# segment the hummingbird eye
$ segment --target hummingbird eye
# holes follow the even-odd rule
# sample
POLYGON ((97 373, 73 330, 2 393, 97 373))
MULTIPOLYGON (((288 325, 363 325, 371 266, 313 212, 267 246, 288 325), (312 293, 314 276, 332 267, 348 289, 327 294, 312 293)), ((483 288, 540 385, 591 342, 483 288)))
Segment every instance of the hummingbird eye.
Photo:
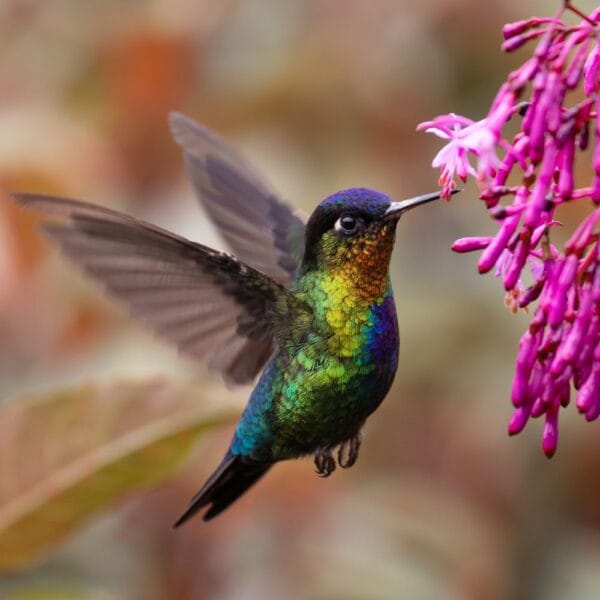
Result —
POLYGON ((360 229, 361 221, 358 217, 348 214, 343 215, 336 221, 334 226, 335 230, 349 236, 354 234, 360 229))

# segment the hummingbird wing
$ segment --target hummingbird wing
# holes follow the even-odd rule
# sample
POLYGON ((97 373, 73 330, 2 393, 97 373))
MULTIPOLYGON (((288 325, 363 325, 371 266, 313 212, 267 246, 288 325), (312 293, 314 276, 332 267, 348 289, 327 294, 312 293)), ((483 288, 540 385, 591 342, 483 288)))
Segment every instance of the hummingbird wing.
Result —
POLYGON ((209 358, 209 367, 219 372, 226 382, 240 384, 252 381, 275 350, 274 332, 278 322, 289 322, 292 314, 298 314, 299 302, 287 289, 261 272, 242 263, 232 256, 190 241, 155 226, 113 210, 74 200, 34 194, 17 194, 14 199, 21 205, 45 218, 41 229, 59 244, 61 250, 89 275, 104 285, 108 292, 129 307, 131 314, 160 336, 174 344, 183 353, 198 359, 209 358))
POLYGON ((175 140, 182 148, 189 175, 202 205, 236 255, 242 260, 263 272, 284 285, 289 287, 302 260, 304 249, 304 233, 307 217, 300 211, 292 211, 288 205, 281 201, 244 157, 213 132, 181 114, 174 112, 169 115, 170 127, 175 140))

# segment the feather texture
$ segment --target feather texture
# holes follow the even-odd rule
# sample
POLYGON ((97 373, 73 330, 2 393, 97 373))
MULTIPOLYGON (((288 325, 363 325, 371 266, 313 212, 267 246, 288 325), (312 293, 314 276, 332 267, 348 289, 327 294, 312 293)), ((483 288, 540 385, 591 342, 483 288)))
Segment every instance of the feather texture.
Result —
POLYGON ((126 304, 133 315, 161 337, 175 345, 182 353, 197 359, 208 360, 209 367, 219 372, 227 382, 239 384, 253 380, 275 349, 274 329, 278 320, 284 320, 290 303, 296 301, 285 288, 257 270, 242 263, 232 256, 190 241, 152 225, 112 210, 70 199, 31 194, 19 194, 14 197, 19 204, 47 218, 42 225, 43 230, 58 243, 62 251, 83 268, 86 273, 103 284, 109 293, 126 304))
POLYGON ((215 517, 227 508, 253 485, 271 468, 272 464, 257 462, 227 453, 222 462, 200 490, 195 495, 191 500, 188 507, 175 523, 174 528, 180 527, 200 510, 210 504, 210 508, 203 514, 203 520, 208 521, 215 517))
POLYGON ((301 262, 304 252, 304 237, 306 217, 301 211, 293 211, 281 201, 247 161, 216 134, 178 113, 170 113, 171 130, 176 141, 182 147, 187 168, 198 197, 209 216, 217 226, 236 256, 286 286, 290 286, 301 262))

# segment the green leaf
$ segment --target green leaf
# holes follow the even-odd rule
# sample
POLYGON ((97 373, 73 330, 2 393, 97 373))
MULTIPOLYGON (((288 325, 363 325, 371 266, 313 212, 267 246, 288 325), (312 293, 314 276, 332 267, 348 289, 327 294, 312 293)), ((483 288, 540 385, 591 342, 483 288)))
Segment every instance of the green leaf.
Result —
POLYGON ((170 476, 192 446, 202 434, 233 419, 238 412, 223 403, 221 394, 211 394, 196 388, 181 388, 159 381, 105 386, 88 385, 70 391, 19 398, 0 409, 0 571, 21 568, 58 543, 92 515, 132 492, 153 486, 170 476))

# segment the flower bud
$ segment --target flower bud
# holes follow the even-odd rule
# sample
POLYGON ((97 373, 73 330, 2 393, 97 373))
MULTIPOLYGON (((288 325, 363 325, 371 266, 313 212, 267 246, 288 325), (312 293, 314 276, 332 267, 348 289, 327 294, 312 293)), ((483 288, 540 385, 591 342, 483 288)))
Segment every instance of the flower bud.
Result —
POLYGON ((458 253, 464 253, 482 249, 487 247, 493 238, 489 237, 468 237, 466 238, 461 238, 455 241, 451 246, 452 250, 458 253))

